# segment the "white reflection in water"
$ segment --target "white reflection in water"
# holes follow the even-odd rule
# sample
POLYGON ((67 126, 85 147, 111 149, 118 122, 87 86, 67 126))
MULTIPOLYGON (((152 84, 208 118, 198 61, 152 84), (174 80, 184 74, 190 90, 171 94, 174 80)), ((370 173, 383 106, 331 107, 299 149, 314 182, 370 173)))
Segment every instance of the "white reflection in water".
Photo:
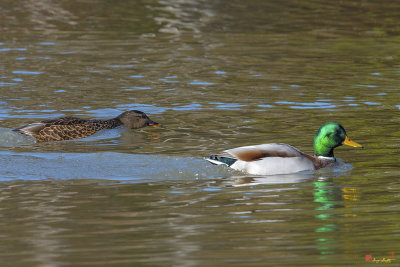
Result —
POLYGON ((329 176, 340 176, 353 168, 351 164, 345 163, 338 158, 335 165, 316 171, 305 171, 296 173, 288 174, 275 175, 257 176, 233 176, 228 183, 232 182, 232 186, 244 186, 264 184, 285 184, 298 183, 306 181, 313 178, 317 175, 330 174, 329 176))

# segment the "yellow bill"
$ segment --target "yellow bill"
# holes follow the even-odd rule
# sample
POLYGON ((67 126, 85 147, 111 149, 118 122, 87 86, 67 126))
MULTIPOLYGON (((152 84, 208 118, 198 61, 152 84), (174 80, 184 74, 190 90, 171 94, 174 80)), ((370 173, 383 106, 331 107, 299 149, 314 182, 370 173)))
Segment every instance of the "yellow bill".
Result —
POLYGON ((363 147, 363 146, 349 139, 347 135, 346 135, 345 139, 342 144, 345 145, 353 147, 363 147))
POLYGON ((161 127, 161 124, 160 124, 156 122, 152 122, 148 123, 148 126, 157 127, 161 127))

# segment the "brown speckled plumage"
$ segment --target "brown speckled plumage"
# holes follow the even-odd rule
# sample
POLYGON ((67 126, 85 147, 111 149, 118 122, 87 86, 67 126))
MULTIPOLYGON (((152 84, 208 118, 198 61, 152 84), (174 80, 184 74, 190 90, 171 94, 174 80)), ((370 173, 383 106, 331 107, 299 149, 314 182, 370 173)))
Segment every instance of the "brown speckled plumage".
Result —
POLYGON ((35 123, 29 124, 13 130, 24 134, 32 136, 39 142, 56 141, 78 139, 87 137, 103 129, 112 129, 122 125, 124 125, 129 128, 134 129, 149 126, 159 126, 159 124, 153 121, 144 113, 140 111, 132 110, 123 113, 117 117, 112 119, 106 120, 88 119, 90 120, 73 117, 66 117, 50 120, 46 120, 35 123))

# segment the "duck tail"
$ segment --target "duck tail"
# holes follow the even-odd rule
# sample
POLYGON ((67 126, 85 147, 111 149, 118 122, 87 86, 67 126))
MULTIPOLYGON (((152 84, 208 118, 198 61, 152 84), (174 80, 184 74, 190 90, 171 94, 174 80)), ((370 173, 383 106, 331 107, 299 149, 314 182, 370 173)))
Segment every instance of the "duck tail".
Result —
POLYGON ((40 130, 44 128, 44 124, 39 122, 40 123, 35 123, 29 124, 12 130, 18 132, 20 132, 19 133, 28 135, 32 136, 38 133, 40 130))

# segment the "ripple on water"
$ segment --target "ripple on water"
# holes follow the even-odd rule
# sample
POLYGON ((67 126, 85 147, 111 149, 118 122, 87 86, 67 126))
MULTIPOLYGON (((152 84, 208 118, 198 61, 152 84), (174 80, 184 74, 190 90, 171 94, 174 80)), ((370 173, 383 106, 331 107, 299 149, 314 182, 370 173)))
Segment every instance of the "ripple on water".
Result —
POLYGON ((369 105, 375 106, 378 105, 382 105, 380 103, 374 102, 364 102, 364 104, 369 105))
POLYGON ((241 108, 246 106, 245 104, 233 103, 214 102, 213 102, 208 103, 212 105, 216 105, 215 107, 216 109, 233 110, 237 110, 241 108))
POLYGON ((215 83, 210 82, 206 82, 197 80, 193 80, 193 81, 188 83, 188 84, 193 85, 214 85, 215 83))
POLYGON ((0 167, 0 174, 1 180, 7 180, 20 179, 29 180, 52 179, 101 179, 132 182, 144 182, 168 180, 188 180, 207 179, 219 177, 228 177, 231 171, 226 168, 218 168, 199 158, 158 155, 139 155, 109 152, 99 153, 21 153, 6 151, 0 151, 0 161, 4 163, 0 167))
POLYGON ((301 102, 295 102, 281 101, 277 101, 276 104, 285 105, 290 105, 291 108, 296 109, 329 109, 334 108, 337 106, 333 104, 328 102, 323 102, 319 101, 307 103, 301 102))
POLYGON ((13 74, 17 74, 28 75, 38 75, 43 73, 44 72, 30 71, 18 70, 20 71, 12 71, 13 74))
POLYGON ((134 87, 126 88, 123 90, 127 91, 142 90, 148 90, 152 89, 152 87, 138 86, 132 86, 134 87))
POLYGON ((38 44, 45 46, 52 46, 57 44, 54 42, 41 42, 38 44))
POLYGON ((126 64, 128 65, 110 65, 111 68, 132 68, 136 66, 137 65, 130 64, 126 64))
MULTIPOLYGON (((171 180, 184 180, 193 181, 201 179, 220 179, 225 177, 223 185, 236 186, 246 186, 260 184, 291 184, 303 182, 316 177, 330 177, 340 176, 352 168, 351 164, 342 164, 315 172, 311 171, 282 175, 258 176, 244 174, 223 166, 212 165, 201 158, 160 155, 141 155, 110 152, 90 153, 20 153, 9 151, 0 151, 0 161, 4 164, 0 165, 0 180, 9 180, 20 179, 27 180, 58 179, 62 180, 75 179, 99 179, 138 183, 171 180)), ((220 190, 219 187, 211 187, 206 190, 213 191, 220 190)))
POLYGON ((180 106, 173 107, 172 110, 176 110, 180 111, 187 110, 200 110, 202 109, 202 105, 198 103, 191 103, 191 104, 180 106))
POLYGON ((15 51, 25 51, 28 49, 26 48, 2 48, 1 47, 0 52, 15 51))
POLYGON ((61 113, 49 112, 46 110, 10 110, 9 108, 8 112, 4 112, 3 114, 0 110, 0 118, 19 118, 17 119, 23 118, 42 119, 50 119, 65 116, 65 114, 61 113), (18 114, 15 115, 10 115, 11 111, 18 114))
POLYGON ((0 82, 0 87, 11 86, 18 84, 16 83, 4 82, 0 82))
POLYGON ((361 87, 374 88, 378 86, 374 85, 360 85, 362 84, 356 86, 361 87))
POLYGON ((175 76, 171 76, 169 77, 161 78, 158 80, 168 83, 179 83, 179 81, 175 80, 170 80, 173 78, 178 78, 175 76))
POLYGON ((15 147, 23 145, 31 145, 35 143, 35 139, 33 137, 24 135, 14 131, 11 130, 13 129, 5 128, 1 128, 0 126, 0 147, 15 147))
POLYGON ((164 112, 170 108, 160 107, 158 107, 153 105, 143 104, 139 104, 135 103, 137 104, 121 104, 116 106, 121 109, 119 111, 119 112, 116 116, 123 112, 123 111, 130 110, 139 110, 144 112, 148 115, 150 116, 152 114, 160 114, 164 112))

